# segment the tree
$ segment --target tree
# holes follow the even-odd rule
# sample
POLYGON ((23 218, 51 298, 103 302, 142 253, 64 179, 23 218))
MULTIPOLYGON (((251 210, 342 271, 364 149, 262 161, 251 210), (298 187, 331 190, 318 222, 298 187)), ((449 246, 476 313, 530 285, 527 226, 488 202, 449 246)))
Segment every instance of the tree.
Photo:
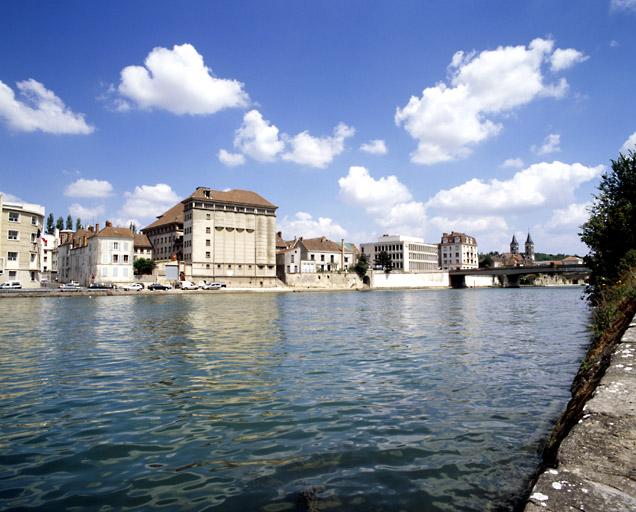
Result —
POLYGON ((61 230, 59 231, 64 230, 64 221, 62 217, 61 216, 57 218, 56 223, 56 229, 61 230))
POLYGON ((480 254, 479 257, 479 268, 492 268, 494 261, 493 263, 493 258, 491 253, 487 253, 485 254, 480 254))
POLYGON ((589 220, 582 225, 581 240, 591 249, 584 262, 591 270, 589 291, 592 303, 596 303, 605 288, 616 283, 620 274, 620 269, 624 267, 623 261, 630 251, 636 250, 636 151, 630 151, 627 156, 620 154, 617 160, 611 160, 611 170, 603 174, 598 192, 591 207, 589 220))
POLYGON ((139 258, 134 261, 133 265, 135 274, 140 275, 148 274, 152 274, 153 271, 156 266, 156 264, 153 260, 145 258, 139 258))
POLYGON ((76 220, 76 224, 75 222, 76 228, 75 226, 76 231, 81 230, 83 226, 82 227, 81 219, 78 217, 76 220))
POLYGON ((369 266, 368 262, 368 258, 366 254, 362 253, 358 259, 356 263, 352 268, 361 279, 366 275, 369 266))
POLYGON ((69 214, 67 217, 66 222, 66 226, 65 226, 67 230, 72 230, 73 228, 73 223, 71 215, 69 214))
POLYGON ((385 273, 390 273, 393 268, 393 264, 390 255, 386 251, 382 251, 375 257, 375 265, 381 266, 385 273))
POLYGON ((51 234, 53 234, 55 230, 55 222, 53 213, 49 213, 48 217, 47 218, 46 233, 51 234))

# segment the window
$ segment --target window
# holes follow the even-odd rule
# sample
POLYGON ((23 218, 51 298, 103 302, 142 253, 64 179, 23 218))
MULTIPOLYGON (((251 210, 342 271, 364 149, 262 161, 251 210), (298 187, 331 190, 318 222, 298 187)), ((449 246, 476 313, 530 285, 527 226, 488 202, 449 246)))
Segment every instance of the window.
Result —
POLYGON ((117 242, 113 242, 113 248, 114 250, 118 250, 119 248, 119 243, 117 242))
POLYGON ((30 261, 33 262, 35 262, 36 258, 36 255, 33 253, 31 253, 30 257, 30 261))
POLYGON ((123 261, 124 263, 128 263, 129 259, 129 256, 127 255, 123 255, 123 261))
POLYGON ((19 214, 15 212, 9 212, 9 222, 19 222, 19 214))
POLYGON ((8 261, 17 261, 18 259, 18 253, 16 252, 8 252, 8 258, 7 256, 8 261))
POLYGON ((31 220, 32 225, 37 225, 37 219, 34 215, 33 217, 32 215, 31 220))
POLYGON ((313 261, 315 260, 315 258, 314 254, 311 254, 310 256, 310 260, 313 261))
POLYGON ((331 263, 334 263, 335 262, 334 255, 331 255, 330 259, 331 263))
POLYGON ((211 229, 210 227, 206 227, 206 234, 210 234, 211 233, 211 229))
POLYGON ((210 269, 210 264, 206 264, 205 268, 208 269, 210 269))
POLYGON ((211 253, 209 251, 204 254, 206 254, 206 258, 210 258, 211 257, 211 253))
POLYGON ((119 259, 118 255, 116 254, 115 254, 111 257, 113 257, 113 263, 118 263, 119 259))
POLYGON ((321 256, 321 261, 325 261, 325 256, 323 253, 321 256))
POLYGON ((8 239, 11 240, 19 240, 18 231, 12 230, 8 230, 8 239))
POLYGON ((9 271, 9 277, 10 279, 14 278, 13 279, 17 277, 17 271, 9 271))
POLYGON ((211 214, 207 213, 206 216, 206 220, 210 220, 211 218, 211 214))
POLYGON ((31 272, 31 281, 35 281, 36 279, 36 272, 32 271, 31 272))
POLYGON ((118 267, 113 267, 113 271, 112 273, 113 277, 118 277, 118 267))
POLYGON ((211 245, 211 241, 210 239, 206 239, 206 246, 210 247, 209 246, 211 245))
POLYGON ((294 263, 295 262, 293 253, 291 256, 291 263, 294 263))
POLYGON ((32 243, 36 243, 37 239, 37 234, 35 233, 31 233, 31 241, 32 243))

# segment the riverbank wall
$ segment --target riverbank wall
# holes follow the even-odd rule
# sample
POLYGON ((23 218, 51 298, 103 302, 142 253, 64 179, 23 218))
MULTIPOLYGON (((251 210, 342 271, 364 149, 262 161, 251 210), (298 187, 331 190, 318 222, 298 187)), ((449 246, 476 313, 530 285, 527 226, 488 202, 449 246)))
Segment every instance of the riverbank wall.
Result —
POLYGON ((544 467, 535 482, 525 507, 525 512, 551 511, 556 512, 571 510, 629 512, 636 510, 636 322, 634 318, 636 301, 627 302, 607 333, 592 346, 573 384, 573 396, 564 414, 560 419, 544 452, 544 467))
POLYGON ((318 273, 298 273, 294 274, 290 273, 285 276, 285 284, 289 287, 295 289, 355 289, 363 287, 363 283, 357 274, 353 273, 323 272, 318 273))

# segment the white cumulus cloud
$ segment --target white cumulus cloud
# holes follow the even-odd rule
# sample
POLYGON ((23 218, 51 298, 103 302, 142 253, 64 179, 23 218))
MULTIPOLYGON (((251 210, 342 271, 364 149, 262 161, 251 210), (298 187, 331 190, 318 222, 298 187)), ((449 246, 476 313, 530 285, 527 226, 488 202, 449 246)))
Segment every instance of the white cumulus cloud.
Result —
POLYGON ((561 151, 560 146, 560 135, 552 133, 547 136, 541 146, 536 146, 534 145, 530 148, 533 152, 539 155, 545 155, 561 151))
POLYGON ((0 81, 0 118, 4 119, 10 129, 17 131, 28 132, 40 131, 53 134, 89 134, 94 131, 94 127, 86 123, 83 113, 75 113, 65 106, 64 102, 50 90, 46 89, 43 84, 33 79, 17 82, 17 88, 19 92, 19 100, 11 88, 0 81))
POLYGON ((555 161, 551 163, 543 162, 534 164, 523 170, 518 172, 509 180, 494 179, 486 181, 475 178, 451 189, 439 191, 427 202, 427 206, 449 211, 486 215, 494 213, 520 211, 549 206, 557 206, 573 199, 574 191, 583 183, 593 180, 605 170, 602 165, 591 167, 579 163, 569 164, 555 161))
POLYGON ((284 148, 284 143, 279 137, 279 130, 275 125, 264 119, 261 113, 256 110, 251 110, 244 115, 243 122, 240 128, 236 131, 234 141, 234 147, 241 152, 257 161, 266 162, 274 161, 284 148))
POLYGON ((449 67, 450 78, 448 84, 442 83, 424 89, 420 97, 413 96, 404 107, 396 110, 395 121, 398 126, 403 126, 410 136, 418 142, 418 147, 411 155, 412 162, 427 165, 463 158, 470 154, 472 146, 498 134, 503 127, 498 117, 541 97, 562 97, 569 87, 564 77, 553 83, 547 83, 544 79, 543 68, 553 57, 554 41, 536 38, 527 46, 510 46, 469 54, 460 51, 455 54, 449 67))
MULTIPOLYGON (((156 47, 149 53, 144 62, 144 66, 127 66, 121 72, 121 80, 118 90, 121 95, 133 101, 142 109, 163 109, 176 114, 207 115, 228 108, 248 106, 249 98, 243 88, 244 84, 236 80, 217 78, 206 65, 203 58, 191 44, 174 45, 172 49, 156 47)), ((126 108, 122 102, 120 110, 125 110, 126 108)))
POLYGON ((231 153, 224 149, 220 149, 218 153, 218 158, 220 162, 229 167, 234 167, 242 165, 245 163, 245 158, 242 154, 238 153, 231 153))
POLYGON ((636 11, 636 0, 611 0, 611 9, 614 11, 636 11))
POLYGON ((179 196, 175 193, 169 185, 160 183, 155 185, 144 185, 135 187, 134 191, 125 193, 126 200, 122 209, 123 217, 138 218, 144 218, 155 217, 176 204, 180 200, 179 196))
POLYGON ((351 166, 347 175, 338 180, 341 198, 346 202, 363 208, 373 218, 377 225, 388 231, 399 234, 408 235, 421 235, 425 228, 426 211, 423 202, 415 201, 407 187, 398 180, 396 176, 392 175, 376 179, 371 176, 366 168, 358 166, 351 166))
POLYGON ((75 203, 70 205, 68 211, 73 217, 82 219, 84 224, 88 221, 97 220, 103 215, 105 211, 105 207, 101 205, 90 207, 83 206, 77 203, 75 203))
POLYGON ((334 128, 332 136, 322 137, 317 137, 313 136, 307 131, 302 132, 289 139, 288 143, 292 149, 282 155, 283 160, 290 161, 303 165, 307 165, 312 167, 323 168, 330 164, 336 156, 343 152, 345 139, 352 137, 355 133, 355 129, 341 122, 334 128))
POLYGON ((375 139, 365 143, 360 146, 360 150, 367 153, 377 155, 382 155, 387 154, 388 151, 386 145, 385 141, 380 139, 375 139))
POLYGON ((506 159, 501 165, 502 168, 507 168, 520 169, 524 167, 524 163, 522 159, 520 158, 509 158, 511 159, 506 159))
POLYGON ((626 155, 628 154, 630 150, 636 152, 636 132, 633 132, 624 143, 620 149, 620 152, 626 155))
POLYGON ((555 209, 547 223, 546 228, 551 229, 567 228, 571 232, 571 228, 575 228, 581 225, 587 221, 589 217, 589 208, 591 207, 591 203, 573 203, 564 208, 555 209))
POLYGON ((316 219, 310 214, 299 210, 292 218, 284 217, 280 226, 284 236, 287 238, 294 236, 308 238, 313 238, 323 236, 336 240, 343 238, 347 235, 347 231, 332 219, 328 217, 319 217, 316 219))
POLYGON ((551 57, 551 70, 555 72, 566 69, 576 64, 586 61, 589 57, 583 53, 573 48, 569 48, 567 49, 556 49, 551 57))
POLYGON ((63 195, 70 197, 89 198, 101 198, 109 196, 113 192, 113 188, 109 181, 93 179, 78 179, 67 186, 63 195))

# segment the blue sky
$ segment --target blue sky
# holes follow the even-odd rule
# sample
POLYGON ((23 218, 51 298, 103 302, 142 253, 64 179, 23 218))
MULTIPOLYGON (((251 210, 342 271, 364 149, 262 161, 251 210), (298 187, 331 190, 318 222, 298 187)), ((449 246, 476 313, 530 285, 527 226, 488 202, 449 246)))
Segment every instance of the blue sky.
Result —
POLYGON ((504 250, 513 232, 523 237, 530 227, 538 251, 585 252, 576 235, 603 166, 636 141, 636 70, 636 0, 548 1, 521 2, 181 2, 3 2, 0 29, 0 190, 64 216, 69 212, 87 221, 144 224, 199 186, 253 189, 279 206, 278 222, 286 237, 324 235, 363 243, 385 233, 423 236, 428 241, 438 241, 442 231, 463 230, 477 237, 481 250, 504 250))

